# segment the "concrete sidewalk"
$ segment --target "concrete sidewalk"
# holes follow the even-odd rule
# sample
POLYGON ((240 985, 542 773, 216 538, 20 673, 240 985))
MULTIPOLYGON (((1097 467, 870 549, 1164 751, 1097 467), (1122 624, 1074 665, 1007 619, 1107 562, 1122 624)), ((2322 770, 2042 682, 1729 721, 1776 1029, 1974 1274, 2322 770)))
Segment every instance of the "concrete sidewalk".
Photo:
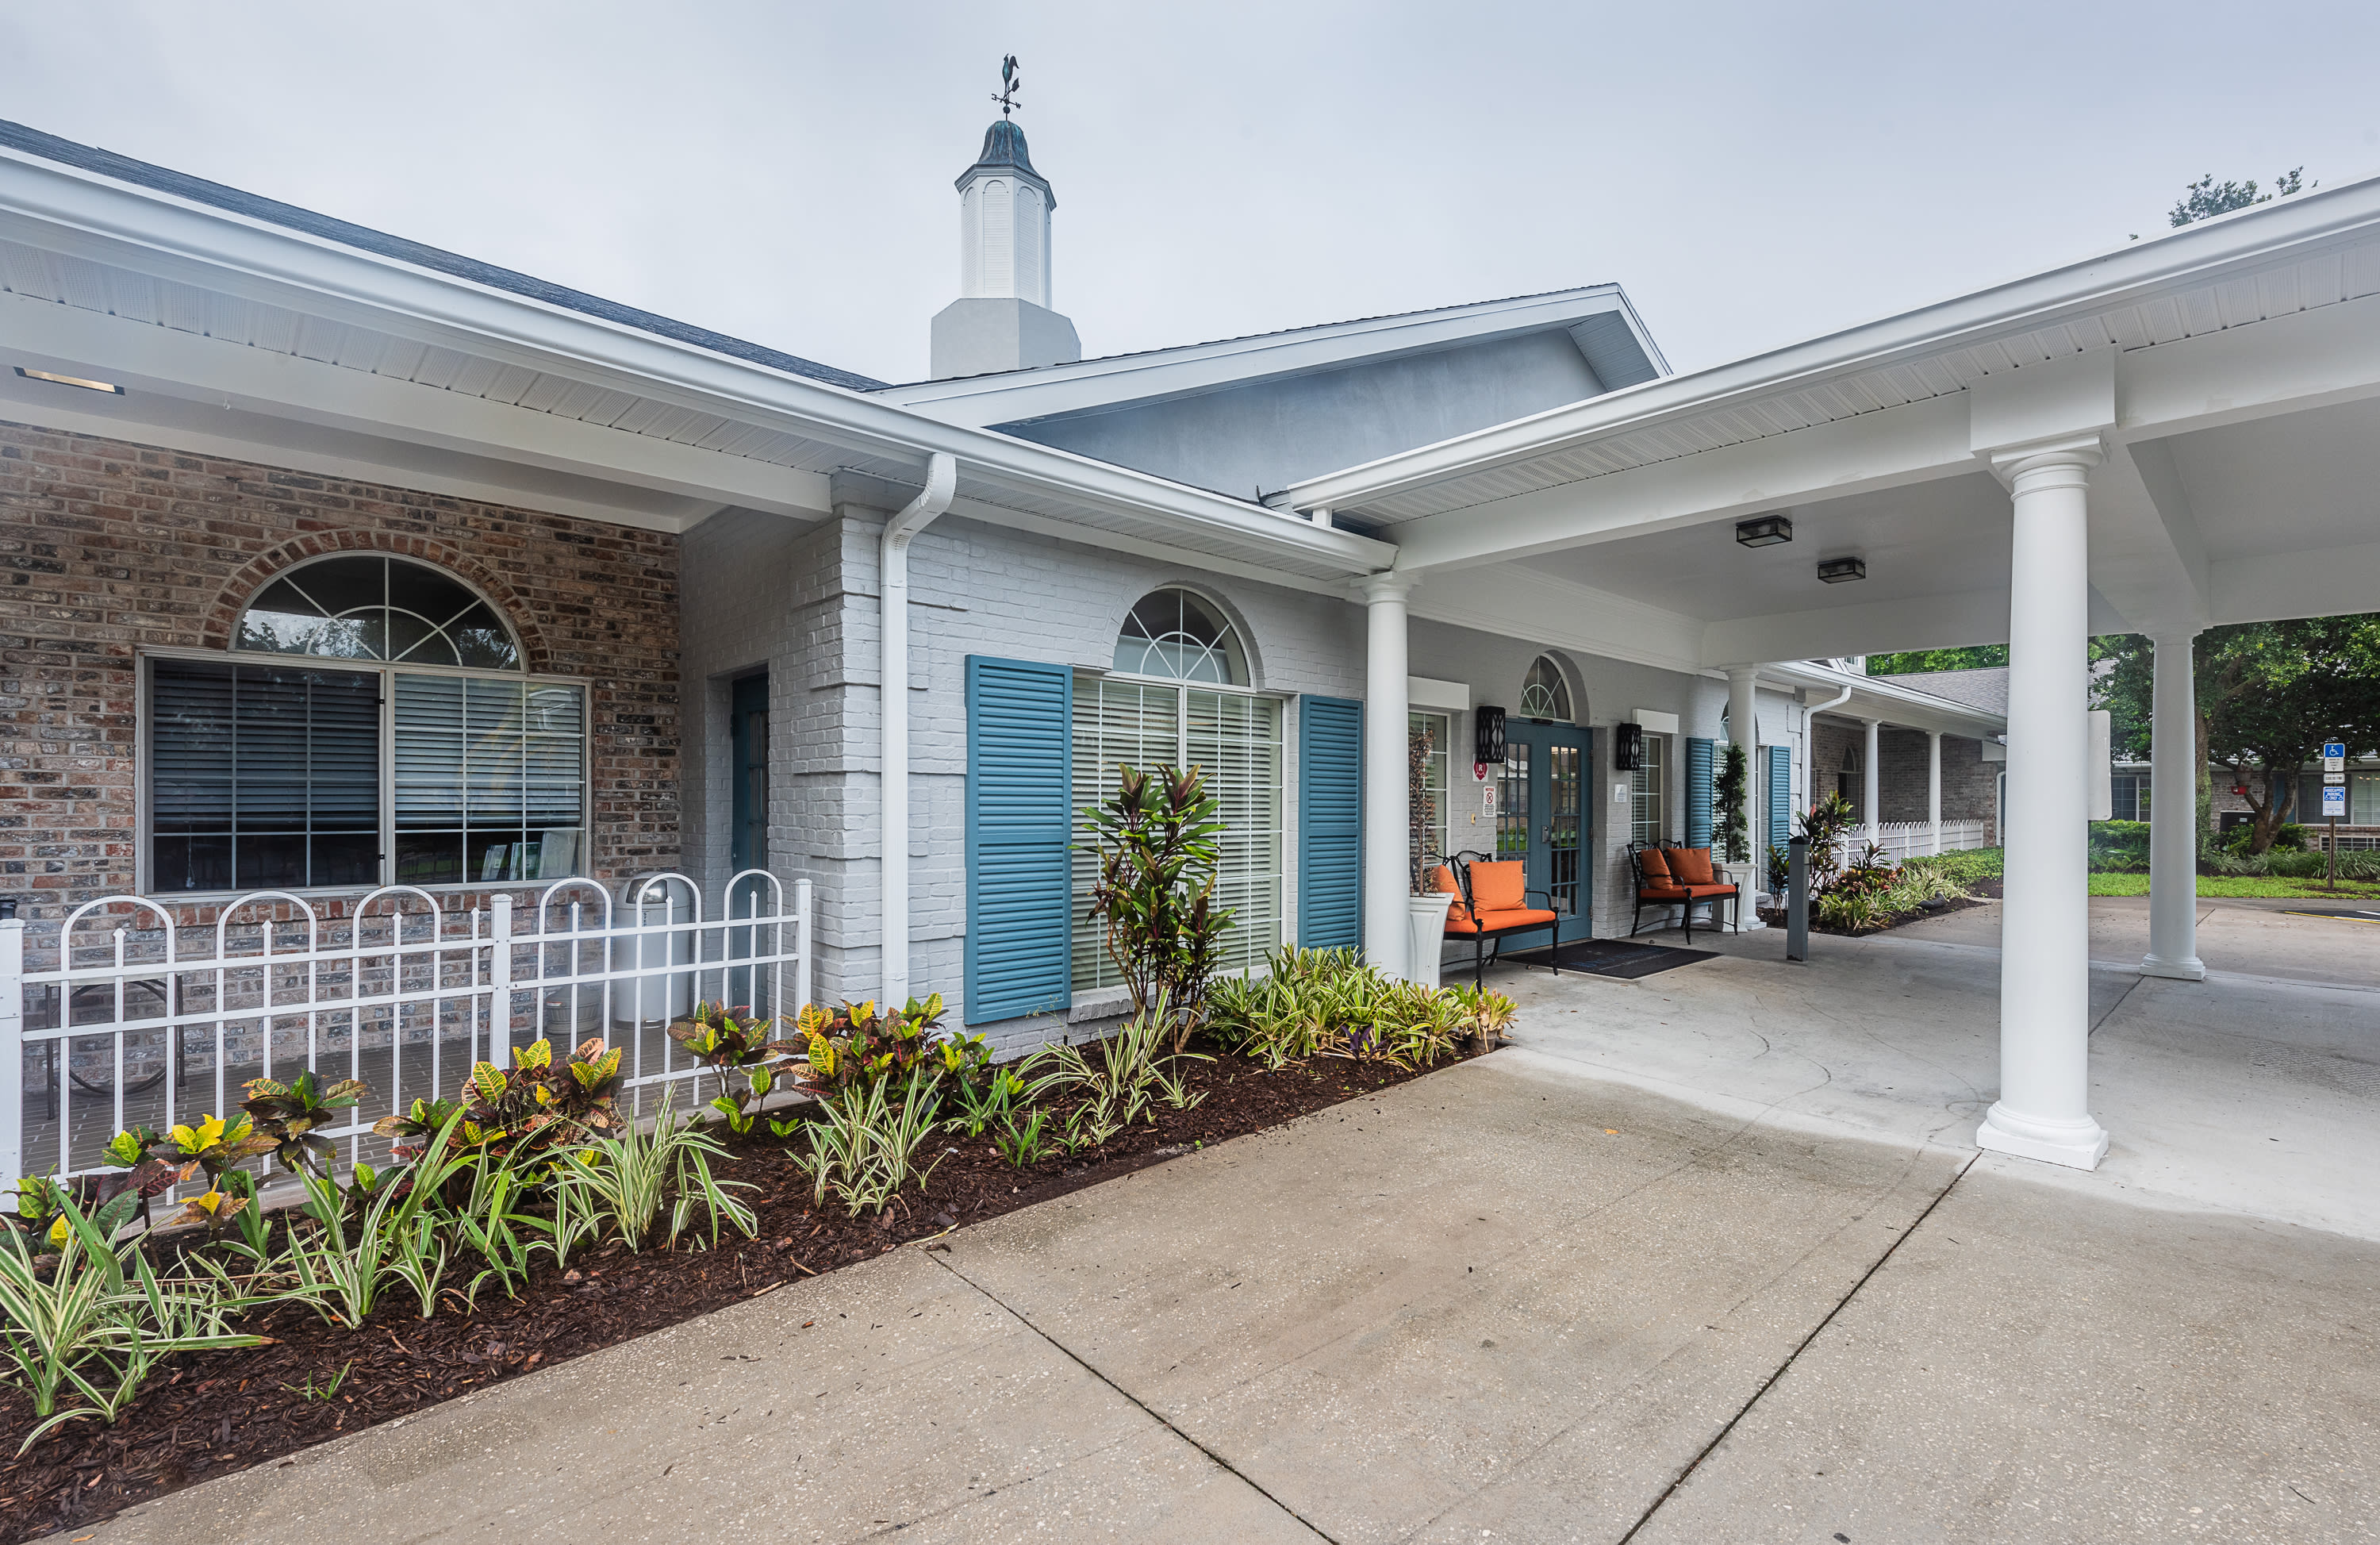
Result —
POLYGON ((100 1544, 171 1539, 847 1540, 891 1534, 933 1540, 1888 1541, 2359 1540, 2380 1535, 2380 1234, 2347 1181, 2380 1130, 2366 989, 2095 979, 2097 1096, 2119 1149, 2095 1176, 1973 1154, 1964 1129, 1988 1095, 1995 956, 1960 941, 1850 941, 1809 968, 1755 958, 1755 934, 1741 955, 1631 982, 1508 972, 1528 999, 1517 1048, 950 1236, 948 1252, 903 1251, 143 1507, 90 1534, 100 1544), (2363 1016, 2343 1029, 2323 1005, 2347 998, 2363 1016))

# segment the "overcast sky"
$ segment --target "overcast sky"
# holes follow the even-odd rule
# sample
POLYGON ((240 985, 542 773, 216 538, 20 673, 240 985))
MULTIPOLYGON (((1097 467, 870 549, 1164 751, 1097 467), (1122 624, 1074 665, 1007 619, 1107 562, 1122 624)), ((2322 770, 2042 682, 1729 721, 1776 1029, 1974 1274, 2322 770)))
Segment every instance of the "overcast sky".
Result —
POLYGON ((2158 229, 2183 184, 2201 173, 2264 180, 2294 164, 2330 184, 2380 172, 2380 6, 2031 3, 1846 5, 1197 4, 540 3, 0 0, 0 116, 892 381, 925 373, 929 316, 957 294, 955 178, 978 149, 1003 52, 1021 55, 1032 157, 1055 188, 1054 294, 1092 356, 1606 281, 1621 282, 1677 369, 1715 364, 2049 265, 2158 229))

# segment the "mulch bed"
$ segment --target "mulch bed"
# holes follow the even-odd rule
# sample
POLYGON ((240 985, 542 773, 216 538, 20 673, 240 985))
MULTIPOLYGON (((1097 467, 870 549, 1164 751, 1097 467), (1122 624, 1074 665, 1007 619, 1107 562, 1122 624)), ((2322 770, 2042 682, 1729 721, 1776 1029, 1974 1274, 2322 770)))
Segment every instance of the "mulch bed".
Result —
MULTIPOLYGON (((1970 896, 1949 901, 1930 909, 1922 908, 1900 915, 1883 924, 1857 930, 1838 929, 1821 924, 1814 914, 1810 923, 1811 932, 1840 937, 1868 937, 1890 931, 1903 925, 1972 908, 2002 898, 2002 879, 1993 877, 1969 882, 1970 896)), ((1786 916, 1781 909, 1763 909, 1759 915, 1773 927, 1783 928, 1786 916)))
POLYGON ((717 1309, 793 1280, 830 1271, 947 1230, 1050 1199, 1417 1077, 1383 1064, 1325 1059, 1271 1073, 1239 1056, 1190 1064, 1189 1085, 1208 1097, 1189 1112, 1159 1111, 1156 1125, 1138 1125, 1089 1154, 1050 1158, 1021 1173, 991 1152, 989 1139, 937 1138, 937 1146, 956 1146, 934 1169, 924 1193, 910 1188, 884 1223, 811 1208, 808 1186, 765 1128, 729 1143, 736 1157, 722 1174, 762 1187, 744 1196, 759 1212, 758 1236, 710 1250, 625 1254, 616 1246, 582 1254, 565 1270, 541 1267, 518 1301, 487 1290, 477 1312, 420 1320, 410 1292, 400 1287, 358 1332, 328 1326, 305 1306, 278 1307, 241 1328, 279 1339, 256 1348, 176 1356, 111 1429, 86 1418, 53 1430, 20 1458, 14 1453, 35 1421, 21 1392, 0 1390, 0 1542, 13 1543, 103 1519, 131 1504, 224 1473, 279 1460, 303 1448, 717 1309))

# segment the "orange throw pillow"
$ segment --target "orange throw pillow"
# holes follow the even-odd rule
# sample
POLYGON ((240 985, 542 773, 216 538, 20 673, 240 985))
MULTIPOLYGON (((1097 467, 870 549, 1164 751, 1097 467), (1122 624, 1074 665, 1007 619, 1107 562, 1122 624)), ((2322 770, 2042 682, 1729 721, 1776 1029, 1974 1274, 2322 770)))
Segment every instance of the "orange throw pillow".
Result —
POLYGON ((1473 864, 1471 871, 1473 899, 1481 914, 1521 908, 1525 906, 1525 865, 1520 861, 1499 861, 1473 864))
POLYGON ((1671 870, 1681 882, 1690 885, 1709 885, 1717 882, 1711 865, 1711 850, 1706 847, 1671 849, 1669 854, 1671 870))
POLYGON ((1645 882, 1649 886, 1666 885, 1671 880, 1671 871, 1664 851, 1658 847, 1646 847, 1639 852, 1639 864, 1645 882))
POLYGON ((1449 866, 1441 865, 1434 868, 1431 875, 1434 892, 1452 894, 1456 898, 1449 907, 1449 921, 1462 922, 1470 920, 1470 913, 1462 901, 1460 887, 1449 866))

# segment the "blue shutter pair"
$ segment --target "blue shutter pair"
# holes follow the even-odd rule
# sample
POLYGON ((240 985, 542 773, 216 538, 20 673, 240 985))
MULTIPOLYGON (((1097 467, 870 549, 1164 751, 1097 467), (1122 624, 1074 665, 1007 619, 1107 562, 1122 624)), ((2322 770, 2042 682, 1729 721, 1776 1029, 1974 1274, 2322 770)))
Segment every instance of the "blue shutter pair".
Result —
POLYGON ((1362 942, 1363 833, 1362 704, 1352 700, 1308 696, 1300 699, 1299 765, 1300 784, 1298 943, 1306 948, 1359 947, 1362 942))
POLYGON ((967 902, 964 1019, 973 1025, 1069 1008, 1071 1002, 1071 671, 1064 666, 971 656, 966 661, 968 745, 965 846, 967 902))
POLYGON ((1714 833, 1714 741, 1694 737, 1687 744, 1687 847, 1711 847, 1714 833))

